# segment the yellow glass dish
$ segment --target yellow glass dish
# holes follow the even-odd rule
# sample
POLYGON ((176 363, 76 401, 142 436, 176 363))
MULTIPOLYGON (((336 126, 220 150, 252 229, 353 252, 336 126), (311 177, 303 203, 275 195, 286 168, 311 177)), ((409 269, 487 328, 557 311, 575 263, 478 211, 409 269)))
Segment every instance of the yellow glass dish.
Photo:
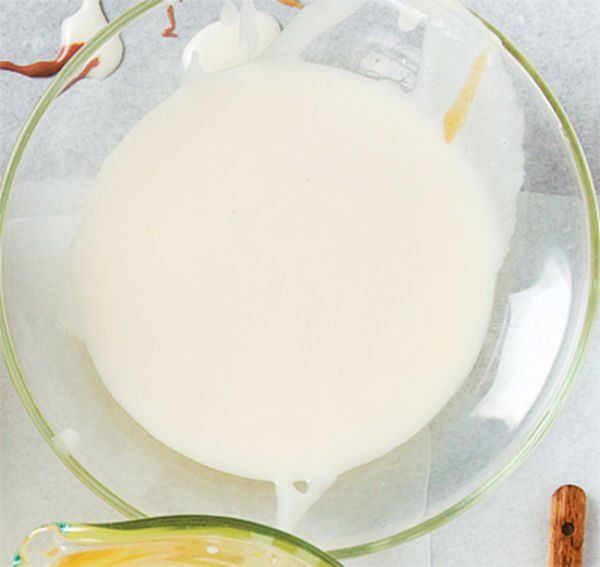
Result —
POLYGON ((96 525, 86 524, 55 523, 38 528, 22 543, 15 557, 14 566, 78 567, 83 566, 107 567, 117 565, 136 567, 151 565, 158 567, 168 567, 184 565, 234 567, 341 567, 340 563, 306 542, 291 535, 269 527, 242 520, 212 516, 169 516, 135 521, 96 525))

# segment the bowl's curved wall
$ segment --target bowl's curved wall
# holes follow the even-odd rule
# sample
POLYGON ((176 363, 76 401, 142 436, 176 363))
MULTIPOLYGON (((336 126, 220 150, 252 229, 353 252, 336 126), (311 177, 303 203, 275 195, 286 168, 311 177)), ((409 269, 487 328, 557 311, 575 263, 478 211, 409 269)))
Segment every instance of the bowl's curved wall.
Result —
MULTIPOLYGON (((274 522, 275 494, 271 484, 228 476, 188 460, 154 440, 121 409, 103 387, 82 345, 63 329, 70 326, 64 275, 65 252, 73 235, 89 184, 107 155, 137 120, 179 86, 182 45, 161 36, 164 15, 159 0, 144 0, 112 23, 67 64, 38 104, 16 146, 4 176, 0 196, 2 231, 2 295, 1 344, 4 358, 19 395, 42 434, 71 470, 98 494, 129 517, 158 514, 197 513, 240 516, 267 523, 274 522), (63 95, 57 96, 97 48, 122 27, 127 53, 120 69, 106 81, 83 80, 63 95)), ((525 113, 525 184, 517 199, 517 221, 511 249, 499 277, 493 320, 478 363, 464 385, 426 430, 392 453, 342 476, 299 526, 299 534, 343 557, 379 550, 427 532, 458 514, 489 491, 525 458, 554 419, 573 381, 591 329, 596 303, 598 272, 598 220, 593 186, 581 149, 566 116, 541 78, 505 38, 493 30, 503 43, 503 59, 525 113)), ((220 2, 188 2, 178 25, 182 39, 218 16, 220 2)), ((284 23, 294 16, 293 9, 271 3, 269 7, 284 23)))

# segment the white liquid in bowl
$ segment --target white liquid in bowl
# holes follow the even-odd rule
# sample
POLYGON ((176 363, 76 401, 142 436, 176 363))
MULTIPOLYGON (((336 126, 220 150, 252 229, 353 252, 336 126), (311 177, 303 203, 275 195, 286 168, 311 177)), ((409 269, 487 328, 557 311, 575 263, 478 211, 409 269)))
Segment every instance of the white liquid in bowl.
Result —
POLYGON ((303 479, 325 488, 342 472, 378 457, 414 435, 440 410, 467 376, 479 352, 491 312, 495 277, 504 253, 484 188, 473 166, 454 145, 446 144, 439 125, 429 120, 411 98, 389 85, 331 68, 305 63, 256 62, 205 78, 200 83, 183 88, 150 113, 127 136, 103 166, 76 241, 73 283, 82 336, 103 380, 118 402, 157 439, 203 464, 235 475, 277 481, 282 487, 303 479))

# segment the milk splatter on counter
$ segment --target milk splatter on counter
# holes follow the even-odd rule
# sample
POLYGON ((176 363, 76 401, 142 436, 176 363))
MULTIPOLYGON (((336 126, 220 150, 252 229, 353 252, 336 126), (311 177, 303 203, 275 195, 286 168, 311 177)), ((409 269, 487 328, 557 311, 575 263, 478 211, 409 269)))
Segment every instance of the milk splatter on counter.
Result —
MULTIPOLYGON (((108 23, 103 11, 100 0, 84 0, 79 10, 64 20, 61 27, 61 37, 60 48, 57 56, 54 60, 40 61, 23 65, 8 61, 0 61, 0 70, 10 71, 30 77, 48 77, 57 74, 77 51, 80 47, 108 23)), ((103 79, 110 75, 119 65, 123 56, 123 44, 117 35, 107 42, 84 66, 79 75, 68 84, 67 89, 77 81, 85 77, 103 79)))

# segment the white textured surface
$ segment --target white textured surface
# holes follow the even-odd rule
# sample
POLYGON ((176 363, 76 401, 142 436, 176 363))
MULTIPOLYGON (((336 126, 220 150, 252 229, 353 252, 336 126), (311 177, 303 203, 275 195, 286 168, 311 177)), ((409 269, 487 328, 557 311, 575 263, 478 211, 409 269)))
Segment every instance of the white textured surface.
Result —
MULTIPOLYGON (((433 566, 479 567, 536 566, 546 563, 548 518, 551 492, 559 485, 569 482, 581 484, 589 495, 586 551, 586 566, 600 566, 600 418, 598 412, 600 401, 600 329, 597 329, 577 383, 561 415, 547 436, 522 467, 491 495, 456 520, 436 531, 432 536, 397 549, 348 562, 350 567, 427 566, 430 556, 433 566)), ((505 32, 539 70, 564 106, 583 143, 596 183, 600 185, 600 47, 600 9, 596 0, 467 0, 469 4, 505 32)), ((0 373, 0 565, 9 564, 11 555, 18 542, 35 526, 52 520, 103 521, 119 519, 119 514, 100 501, 65 469, 36 431, 20 404, 3 367, 0 373)), ((63 18, 79 6, 78 0, 47 2, 43 0, 4 0, 0 17, 0 58, 10 58, 26 47, 34 55, 54 57, 57 49, 56 30, 63 18)), ((29 110, 47 84, 46 80, 35 81, 3 72, 0 76, 0 169, 4 166, 11 146, 29 110)), ((111 18, 131 2, 123 0, 104 0, 107 16, 111 18)))

